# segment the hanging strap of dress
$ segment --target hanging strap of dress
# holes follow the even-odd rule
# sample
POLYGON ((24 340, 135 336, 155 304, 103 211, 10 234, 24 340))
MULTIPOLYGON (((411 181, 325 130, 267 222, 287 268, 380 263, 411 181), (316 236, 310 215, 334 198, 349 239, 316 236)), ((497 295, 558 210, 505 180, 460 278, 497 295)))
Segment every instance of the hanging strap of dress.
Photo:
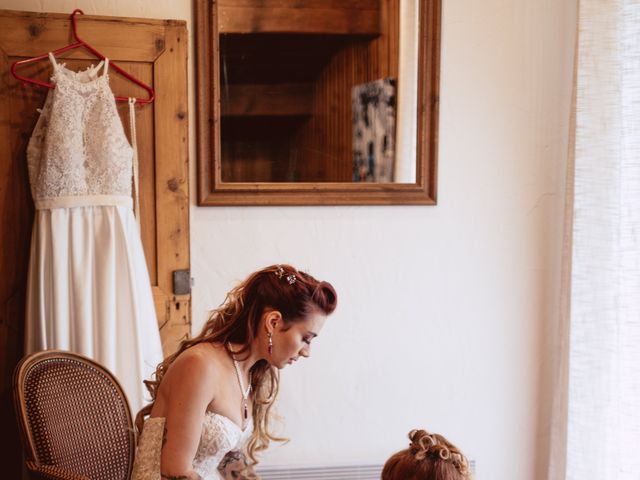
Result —
MULTIPOLYGON (((109 59, 105 57, 104 59, 99 62, 96 66, 91 65, 86 71, 91 78, 95 78, 100 68, 104 66, 103 75, 107 75, 109 64, 109 59)), ((56 60, 52 52, 48 52, 48 56, 53 67, 55 72, 58 69, 59 65, 56 60)), ((66 64, 62 63, 63 67, 66 64)))
POLYGON ((58 65, 52 52, 48 52, 48 56, 55 70, 56 68, 57 70, 58 65))
POLYGON ((132 163, 133 171, 134 195, 134 212, 139 229, 140 227, 140 214, 139 191, 139 167, 137 147, 136 125, 135 120, 135 105, 136 99, 131 97, 128 99, 129 109, 129 114, 131 138, 133 151, 133 159, 132 163))

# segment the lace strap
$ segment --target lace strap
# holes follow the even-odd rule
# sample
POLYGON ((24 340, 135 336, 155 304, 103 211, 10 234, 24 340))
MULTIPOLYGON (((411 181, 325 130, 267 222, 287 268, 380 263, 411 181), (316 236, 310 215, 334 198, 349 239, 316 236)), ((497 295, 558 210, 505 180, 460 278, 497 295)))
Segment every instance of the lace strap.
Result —
POLYGON ((54 70, 57 69, 58 65, 52 52, 48 52, 48 55, 51 62, 54 68, 54 70))
POLYGON ((104 66, 103 75, 107 75, 108 70, 109 66, 109 60, 106 56, 104 59, 104 66))
POLYGON ((133 169, 134 191, 134 212, 139 229, 140 227, 140 214, 139 191, 139 166, 137 148, 136 123, 135 122, 135 105, 136 99, 132 97, 128 98, 129 110, 129 114, 131 138, 133 151, 133 169))
POLYGON ((101 60, 95 67, 93 65, 85 71, 89 72, 88 73, 88 74, 91 79, 96 79, 98 76, 99 71, 101 67, 105 64, 105 60, 101 60))

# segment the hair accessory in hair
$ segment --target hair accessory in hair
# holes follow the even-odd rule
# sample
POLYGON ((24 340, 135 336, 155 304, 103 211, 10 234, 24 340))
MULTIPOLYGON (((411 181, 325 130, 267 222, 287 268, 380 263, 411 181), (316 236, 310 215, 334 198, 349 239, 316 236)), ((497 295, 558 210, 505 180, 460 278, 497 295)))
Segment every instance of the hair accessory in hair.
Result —
POLYGON ((283 267, 281 265, 277 265, 277 268, 275 272, 274 272, 276 276, 280 279, 284 276, 285 272, 283 267))
POLYGON ((468 461, 458 449, 441 435, 429 433, 424 430, 415 429, 409 432, 409 437, 411 442, 409 450, 416 460, 423 461, 429 458, 433 461, 436 460, 446 462, 452 464, 461 475, 468 480, 469 470, 468 461))
POLYGON ((285 272, 284 268, 280 265, 277 265, 277 268, 275 272, 274 272, 276 276, 280 279, 284 277, 289 284, 292 285, 296 282, 297 278, 295 274, 290 274, 285 276, 285 272))

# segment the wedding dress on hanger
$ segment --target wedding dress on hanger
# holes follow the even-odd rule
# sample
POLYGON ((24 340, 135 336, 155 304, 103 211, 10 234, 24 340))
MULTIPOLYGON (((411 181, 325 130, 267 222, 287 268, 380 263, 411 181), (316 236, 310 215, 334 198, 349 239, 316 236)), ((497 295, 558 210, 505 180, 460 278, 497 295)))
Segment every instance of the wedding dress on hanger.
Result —
POLYGON ((82 354, 94 359, 113 372, 122 385, 134 413, 146 403, 143 380, 149 378, 163 357, 149 278, 138 225, 133 213, 132 180, 137 184, 134 105, 129 103, 133 146, 129 144, 117 111, 114 96, 109 86, 108 59, 83 71, 75 72, 60 64, 49 54, 53 67, 54 89, 50 90, 27 148, 28 171, 36 210, 32 234, 27 294, 25 340, 27 353, 47 349, 62 349, 82 354))

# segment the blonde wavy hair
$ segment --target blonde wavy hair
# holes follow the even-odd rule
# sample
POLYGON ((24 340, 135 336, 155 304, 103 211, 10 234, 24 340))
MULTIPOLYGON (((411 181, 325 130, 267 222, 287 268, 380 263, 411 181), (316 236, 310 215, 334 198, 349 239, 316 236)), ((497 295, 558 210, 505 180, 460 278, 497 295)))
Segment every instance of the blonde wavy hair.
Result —
MULTIPOLYGON (((251 345, 257 336, 261 318, 267 308, 280 311, 286 328, 296 322, 301 321, 315 309, 328 315, 336 309, 337 295, 333 287, 327 282, 317 280, 312 276, 289 265, 272 265, 256 272, 230 291, 220 307, 212 311, 200 334, 193 338, 183 341, 177 351, 159 364, 152 379, 145 382, 153 401, 136 415, 136 429, 141 432, 145 416, 150 414, 164 375, 178 356, 192 346, 206 342, 223 345, 231 356, 228 344, 242 345, 241 349, 232 353, 237 358, 241 358, 245 352, 248 356, 251 345), (290 282, 291 275, 295 276, 295 282, 290 282)), ((246 447, 249 467, 258 464, 257 453, 267 449, 271 441, 287 441, 271 433, 272 408, 279 390, 279 370, 265 360, 260 360, 251 367, 253 422, 254 429, 246 447)))
POLYGON ((409 432, 410 444, 408 448, 393 455, 388 459, 384 466, 381 478, 383 480, 471 480, 471 474, 468 461, 458 448, 441 435, 416 429, 409 432))

